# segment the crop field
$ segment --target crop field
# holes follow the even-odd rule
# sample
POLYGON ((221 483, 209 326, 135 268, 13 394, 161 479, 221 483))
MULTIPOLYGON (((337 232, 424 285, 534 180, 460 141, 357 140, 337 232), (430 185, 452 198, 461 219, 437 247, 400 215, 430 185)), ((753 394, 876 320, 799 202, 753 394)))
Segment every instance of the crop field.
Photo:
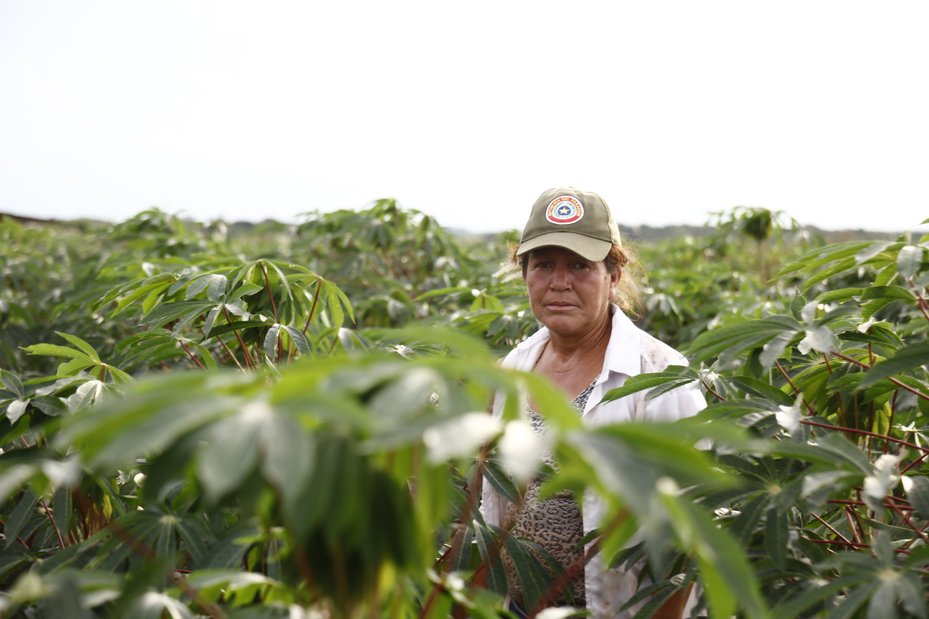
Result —
POLYGON ((499 367, 500 356, 537 329, 519 272, 507 259, 516 232, 480 236, 453 234, 423 214, 382 199, 366 210, 310 214, 299 224, 188 222, 153 208, 117 225, 90 221, 34 223, 0 217, 0 617, 428 618, 509 616, 501 548, 508 554, 536 617, 551 619, 583 615, 548 604, 560 586, 526 542, 484 522, 478 507, 483 478, 515 503, 542 465, 512 446, 525 429, 516 405, 497 421, 486 414, 494 392, 531 397, 545 418, 559 468, 546 470, 545 492, 596 492, 610 507, 596 536, 596 549, 608 563, 647 559, 651 582, 643 592, 645 618, 676 592, 696 584, 696 617, 929 617, 929 235, 828 239, 775 212, 744 207, 716 214, 705 235, 632 240, 642 268, 624 273, 639 282, 638 325, 687 354, 690 364, 632 378, 608 397, 644 392, 647 399, 684 384, 698 385, 708 405, 700 415, 668 425, 641 422, 585 429, 565 398, 540 377, 499 367))

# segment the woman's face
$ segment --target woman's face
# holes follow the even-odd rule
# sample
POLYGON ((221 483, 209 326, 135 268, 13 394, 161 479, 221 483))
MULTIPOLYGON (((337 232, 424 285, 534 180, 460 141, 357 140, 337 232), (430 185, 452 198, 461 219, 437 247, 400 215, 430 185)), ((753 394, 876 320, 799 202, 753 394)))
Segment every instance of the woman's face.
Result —
POLYGON ((550 246, 531 251, 528 258, 525 276, 531 308, 538 320, 556 335, 567 337, 580 337, 603 325, 608 319, 610 302, 620 277, 620 272, 610 274, 603 261, 591 262, 565 248, 550 246))

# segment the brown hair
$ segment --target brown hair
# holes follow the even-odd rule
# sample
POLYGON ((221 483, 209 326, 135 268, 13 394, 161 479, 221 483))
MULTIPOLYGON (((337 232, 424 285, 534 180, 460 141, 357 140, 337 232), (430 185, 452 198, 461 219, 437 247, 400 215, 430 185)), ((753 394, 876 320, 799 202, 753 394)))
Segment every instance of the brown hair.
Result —
MULTIPOLYGON (((636 258, 635 253, 628 245, 624 247, 614 243, 603 261, 609 273, 619 272, 620 276, 612 301, 618 305, 627 314, 636 318, 642 305, 639 283, 644 275, 643 268, 636 258)), ((512 244, 511 261, 520 266, 524 279, 527 272, 530 251, 520 256, 515 255, 519 245, 516 243, 512 244)))

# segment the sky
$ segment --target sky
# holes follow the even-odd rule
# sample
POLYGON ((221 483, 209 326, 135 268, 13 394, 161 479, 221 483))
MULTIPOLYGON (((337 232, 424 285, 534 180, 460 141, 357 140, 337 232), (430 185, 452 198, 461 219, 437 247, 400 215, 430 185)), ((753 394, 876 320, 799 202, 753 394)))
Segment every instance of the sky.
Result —
POLYGON ((484 233, 522 227, 535 198, 548 187, 572 186, 602 194, 623 225, 704 224, 715 211, 758 205, 825 229, 909 230, 929 217, 929 5, 925 1, 779 0, 609 2, 425 1, 260 2, 0 0, 0 212, 59 219, 90 217, 119 222, 151 206, 196 219, 299 221, 307 212, 365 208, 378 198, 396 198, 401 206, 426 212, 444 226, 484 233))

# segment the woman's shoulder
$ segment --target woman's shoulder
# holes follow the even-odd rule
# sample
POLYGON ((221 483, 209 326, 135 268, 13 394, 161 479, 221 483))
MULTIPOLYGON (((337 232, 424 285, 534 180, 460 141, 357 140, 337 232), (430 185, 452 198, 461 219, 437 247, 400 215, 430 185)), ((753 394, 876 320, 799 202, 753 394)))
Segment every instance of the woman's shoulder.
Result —
POLYGON ((645 331, 640 329, 640 351, 642 360, 643 370, 647 372, 659 371, 670 365, 689 365, 688 359, 679 351, 645 331))
POLYGON ((543 327, 521 342, 514 348, 501 360, 501 366, 516 369, 531 369, 534 365, 542 346, 549 340, 549 333, 547 328, 543 327))
POLYGON ((629 334, 637 339, 640 362, 640 371, 644 373, 661 371, 671 365, 689 365, 689 361, 682 353, 646 331, 633 325, 629 334))
POLYGON ((661 340, 636 325, 626 316, 621 313, 615 317, 614 327, 623 339, 634 338, 638 345, 642 373, 660 371, 670 365, 689 365, 687 358, 680 352, 661 340))

